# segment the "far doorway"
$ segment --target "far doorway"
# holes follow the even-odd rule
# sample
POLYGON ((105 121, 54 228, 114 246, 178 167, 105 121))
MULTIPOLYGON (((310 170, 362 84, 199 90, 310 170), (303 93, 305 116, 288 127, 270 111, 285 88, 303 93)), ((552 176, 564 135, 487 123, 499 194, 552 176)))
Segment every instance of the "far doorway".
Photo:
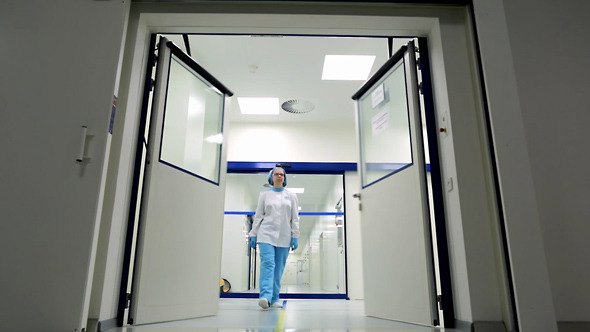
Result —
MULTIPOLYGON (((300 174, 291 172, 290 167, 286 167, 288 182, 286 189, 296 193, 299 201, 300 231, 299 248, 289 254, 282 281, 281 298, 347 299, 346 232, 346 218, 344 208, 344 173, 337 174, 300 174)), ((221 277, 232 286, 221 293, 221 297, 242 298, 258 297, 258 281, 259 261, 258 252, 248 247, 248 236, 255 211, 259 193, 269 188, 267 181, 268 172, 256 172, 250 173, 228 173, 226 180, 225 216, 223 230, 221 277)), ((317 163, 318 168, 323 166, 317 163)))

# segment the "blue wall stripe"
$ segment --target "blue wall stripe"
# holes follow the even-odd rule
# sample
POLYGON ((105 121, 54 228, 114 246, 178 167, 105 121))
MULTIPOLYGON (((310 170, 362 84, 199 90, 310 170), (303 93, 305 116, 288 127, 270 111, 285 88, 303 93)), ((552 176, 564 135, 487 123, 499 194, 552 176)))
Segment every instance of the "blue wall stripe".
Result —
MULTIPOLYGON (((300 216, 304 215, 311 216, 331 216, 329 215, 338 216, 344 216, 344 212, 300 212, 299 214, 300 216)), ((249 211, 225 211, 224 214, 227 215, 255 215, 255 212, 249 211)))
POLYGON ((255 212, 247 211, 225 211, 224 214, 227 215, 255 215, 255 212))
MULTIPOLYGON (((289 172, 300 173, 316 173, 320 174, 341 173, 345 171, 357 171, 357 163, 341 162, 343 163, 317 162, 295 162, 291 163, 259 162, 245 162, 229 161, 227 164, 227 173, 243 173, 266 172, 275 167, 275 165, 280 164, 289 172)), ((430 164, 426 164, 426 170, 430 172, 430 164)))
POLYGON ((281 165, 288 173, 315 173, 319 174, 342 173, 345 171, 357 171, 357 163, 341 163, 319 162, 243 162, 231 161, 227 163, 227 173, 241 173, 266 172, 273 168, 277 165, 281 165))
POLYGON ((299 215, 318 216, 331 216, 329 215, 338 216, 344 216, 344 212, 299 212, 299 215))

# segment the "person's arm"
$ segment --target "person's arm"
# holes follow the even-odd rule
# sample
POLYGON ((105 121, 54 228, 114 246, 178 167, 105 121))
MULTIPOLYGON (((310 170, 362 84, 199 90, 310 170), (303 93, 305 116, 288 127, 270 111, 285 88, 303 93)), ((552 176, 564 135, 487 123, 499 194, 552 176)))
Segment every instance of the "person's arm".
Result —
POLYGON ((252 237, 256 237, 261 223, 263 219, 264 213, 264 192, 261 192, 259 196, 257 207, 255 213, 253 220, 252 228, 248 235, 252 237))

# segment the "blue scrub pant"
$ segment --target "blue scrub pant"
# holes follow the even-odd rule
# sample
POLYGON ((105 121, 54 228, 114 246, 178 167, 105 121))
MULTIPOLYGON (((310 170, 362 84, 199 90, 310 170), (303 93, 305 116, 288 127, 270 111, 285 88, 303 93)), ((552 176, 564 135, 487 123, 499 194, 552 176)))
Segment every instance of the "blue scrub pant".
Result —
POLYGON ((279 301, 279 295, 281 284, 281 280, 282 276, 289 252, 289 247, 278 247, 265 243, 258 243, 260 254, 260 276, 259 280, 260 294, 260 299, 265 298, 272 304, 279 301))

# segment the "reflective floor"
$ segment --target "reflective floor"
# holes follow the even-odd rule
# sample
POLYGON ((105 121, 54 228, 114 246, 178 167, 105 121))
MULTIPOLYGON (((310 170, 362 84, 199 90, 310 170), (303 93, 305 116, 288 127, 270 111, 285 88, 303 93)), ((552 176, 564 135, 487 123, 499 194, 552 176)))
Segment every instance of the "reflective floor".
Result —
POLYGON ((122 332, 174 332, 197 331, 240 331, 244 332, 257 331, 346 331, 387 331, 406 332, 467 332, 456 329, 434 328, 375 318, 365 316, 364 311, 363 301, 348 300, 285 300, 283 309, 275 309, 263 310, 259 308, 257 299, 220 299, 218 315, 214 316, 173 322, 117 328, 109 331, 122 332))

